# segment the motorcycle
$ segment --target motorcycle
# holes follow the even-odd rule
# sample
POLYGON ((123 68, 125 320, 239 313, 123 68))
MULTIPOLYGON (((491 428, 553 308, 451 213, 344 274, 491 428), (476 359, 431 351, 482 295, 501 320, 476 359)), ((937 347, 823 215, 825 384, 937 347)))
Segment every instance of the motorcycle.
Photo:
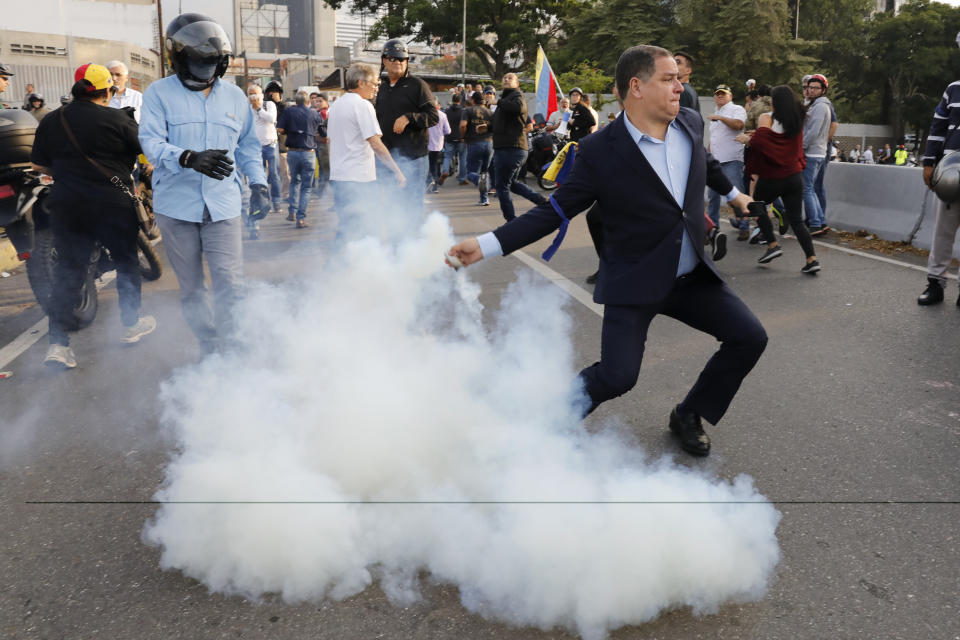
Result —
MULTIPOLYGON (((37 122, 29 113, 19 110, 0 110, 0 228, 12 243, 19 259, 25 262, 28 280, 39 305, 49 315, 54 269, 57 257, 53 241, 50 214, 44 203, 50 192, 53 179, 32 170, 29 157, 37 122)), ((107 250, 97 244, 92 250, 81 289, 79 300, 68 323, 68 330, 76 330, 87 326, 94 320, 98 308, 97 279, 115 268, 107 250)), ((146 280, 157 280, 162 273, 162 264, 148 234, 142 229, 138 230, 137 244, 141 275, 146 280)), ((149 232, 156 233, 151 208, 145 202, 151 224, 146 225, 149 232)), ((148 182, 141 192, 150 195, 148 182)))
POLYGON ((528 143, 529 152, 526 165, 527 172, 536 176, 538 184, 542 190, 555 190, 559 185, 554 181, 545 179, 543 175, 546 169, 556 156, 563 144, 562 139, 550 132, 539 133, 531 132, 528 143))

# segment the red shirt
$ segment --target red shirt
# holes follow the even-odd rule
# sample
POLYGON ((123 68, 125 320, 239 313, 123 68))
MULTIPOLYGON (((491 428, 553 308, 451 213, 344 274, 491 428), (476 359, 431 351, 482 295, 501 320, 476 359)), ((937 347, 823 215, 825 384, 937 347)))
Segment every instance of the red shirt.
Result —
POLYGON ((805 164, 802 142, 802 131, 791 137, 783 133, 775 133, 770 127, 760 127, 754 133, 751 139, 746 160, 746 171, 750 174, 757 174, 760 178, 773 179, 782 179, 803 171, 805 164))

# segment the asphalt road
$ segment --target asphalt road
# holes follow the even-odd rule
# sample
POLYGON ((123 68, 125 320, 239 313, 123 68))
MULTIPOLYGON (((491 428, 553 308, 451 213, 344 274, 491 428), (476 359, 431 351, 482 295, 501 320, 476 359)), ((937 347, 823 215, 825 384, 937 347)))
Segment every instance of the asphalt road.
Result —
MULTIPOLYGON (((777 534, 783 555, 770 591, 762 601, 695 617, 688 608, 667 612, 651 623, 614 631, 613 639, 778 638, 960 639, 960 316, 953 282, 947 304, 923 309, 913 302, 924 285, 923 272, 825 247, 818 248, 824 269, 818 277, 801 276, 802 253, 794 241, 786 241, 786 256, 763 268, 754 263, 762 249, 731 240, 729 255, 719 264, 730 284, 762 320, 770 336, 769 347, 721 424, 711 430, 715 450, 705 461, 678 454, 666 431, 667 416, 715 347, 712 339, 664 317, 653 322, 639 383, 632 392, 601 407, 585 424, 587 430, 599 430, 607 417, 619 416, 628 436, 653 455, 666 454, 725 478, 747 473, 783 513, 777 534)), ((258 603, 211 593, 197 581, 159 567, 159 551, 140 541, 144 523, 157 509, 150 501, 161 482, 173 445, 158 429, 157 387, 178 367, 201 357, 180 315, 175 279, 169 269, 158 282, 144 284, 144 310, 160 320, 156 334, 135 347, 121 347, 114 288, 106 287, 96 324, 74 337, 79 369, 52 373, 40 365, 47 342, 42 339, 8 365, 14 377, 0 381, 0 638, 131 638, 437 638, 517 640, 570 638, 565 632, 515 628, 471 614, 461 606, 456 588, 424 582, 422 601, 401 609, 390 605, 377 585, 347 600, 291 605, 271 596, 258 603)), ((323 200, 314 207, 311 228, 298 232, 278 215, 266 220, 261 241, 245 243, 247 276, 276 282, 303 276, 303 257, 330 249, 332 216, 323 200)), ((583 219, 576 219, 560 252, 538 276, 590 291, 582 280, 597 267, 583 219)), ((500 222, 499 207, 477 208, 474 189, 448 184, 429 204, 450 216, 458 235, 490 230, 500 222)), ((22 272, 0 282, 0 348, 43 317, 31 302, 22 272)), ((471 266, 471 276, 483 287, 482 303, 494 310, 506 285, 529 266, 513 256, 471 266)), ((598 358, 601 316, 575 299, 570 302, 578 364, 586 365, 598 358)), ((548 240, 526 250, 536 262, 548 240)))

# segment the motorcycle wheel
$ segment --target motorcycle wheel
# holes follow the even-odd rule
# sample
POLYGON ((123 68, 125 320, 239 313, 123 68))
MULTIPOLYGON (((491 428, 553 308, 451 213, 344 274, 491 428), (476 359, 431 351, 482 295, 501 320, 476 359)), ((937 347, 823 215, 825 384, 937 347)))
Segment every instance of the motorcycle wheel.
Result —
POLYGON ((162 274, 162 264, 158 254, 155 248, 143 230, 138 230, 137 242, 139 266, 142 279, 149 281, 153 281, 159 279, 162 274))
POLYGON ((548 191, 556 189, 559 185, 555 181, 549 180, 544 178, 542 172, 537 178, 538 184, 541 189, 548 191))
POLYGON ((152 205, 152 193, 145 181, 142 181, 138 187, 138 194, 141 199, 149 220, 149 224, 146 233, 147 237, 151 239, 157 239, 160 235, 159 225, 156 222, 155 216, 152 205))
MULTIPOLYGON (((53 245, 53 233, 50 228, 34 231, 34 249, 26 263, 26 267, 29 283, 40 306, 49 317, 51 311, 50 301, 53 289, 54 268, 56 263, 56 251, 53 245)), ((99 250, 96 250, 87 267, 81 288, 78 305, 74 309, 69 318, 65 319, 67 331, 76 331, 90 325, 96 317, 99 302, 95 282, 97 275, 97 265, 99 261, 99 250)))

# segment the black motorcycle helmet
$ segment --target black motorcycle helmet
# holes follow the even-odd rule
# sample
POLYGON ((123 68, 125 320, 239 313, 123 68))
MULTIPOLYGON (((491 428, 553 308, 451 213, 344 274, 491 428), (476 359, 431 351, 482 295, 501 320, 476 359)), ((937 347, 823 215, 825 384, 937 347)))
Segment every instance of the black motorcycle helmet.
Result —
POLYGON ((386 41, 381 52, 381 58, 392 57, 403 59, 409 59, 409 55, 407 45, 401 38, 394 38, 386 41))
POLYGON ((224 75, 232 54, 232 49, 228 38, 223 28, 209 17, 194 13, 178 15, 168 26, 165 46, 171 65, 184 87, 194 91, 200 91, 212 86, 216 80, 224 75))
POLYGON ((30 93, 27 99, 27 102, 33 104, 31 103, 35 101, 39 101, 40 103, 39 107, 41 108, 45 106, 45 101, 44 97, 40 94, 36 93, 30 93))

